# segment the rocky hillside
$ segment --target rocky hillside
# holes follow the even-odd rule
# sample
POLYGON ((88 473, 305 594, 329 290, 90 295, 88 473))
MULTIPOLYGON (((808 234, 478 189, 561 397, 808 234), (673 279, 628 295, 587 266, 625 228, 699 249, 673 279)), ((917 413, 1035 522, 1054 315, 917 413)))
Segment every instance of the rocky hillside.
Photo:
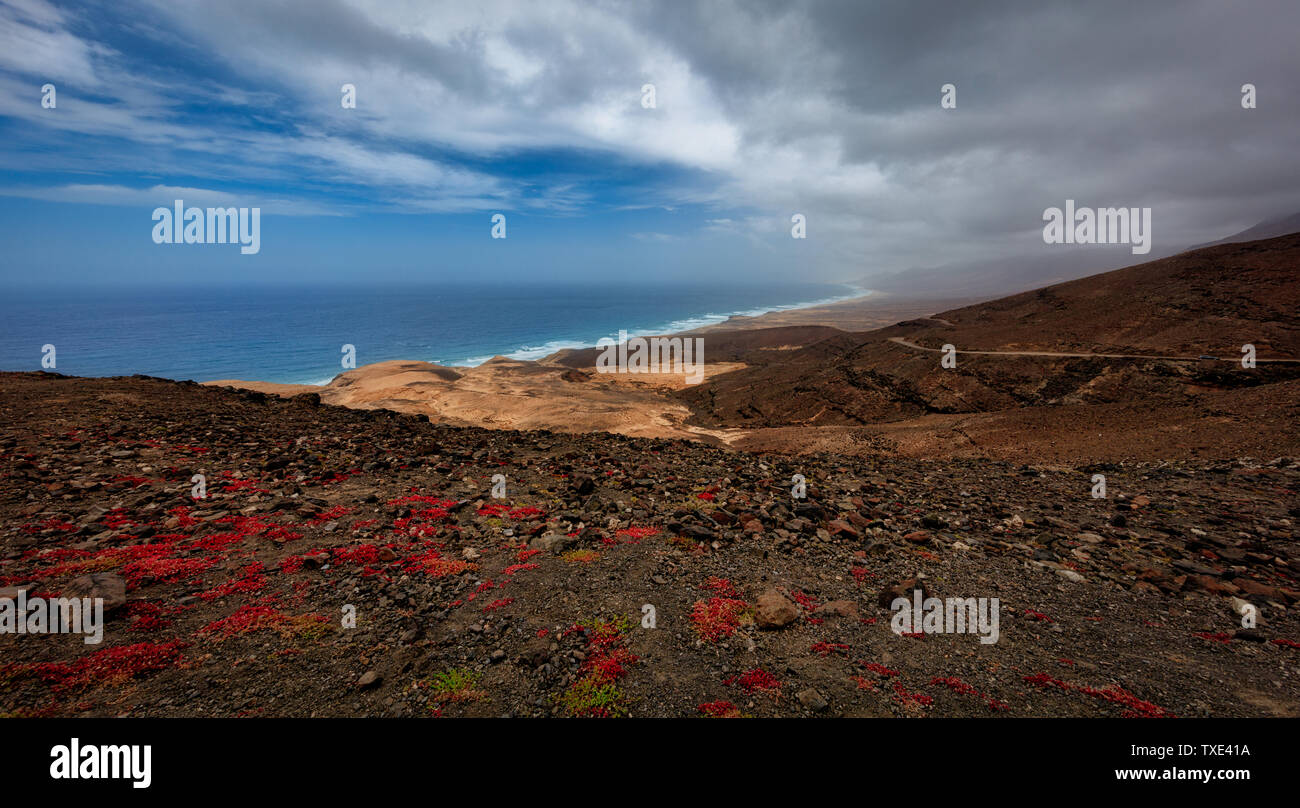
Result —
POLYGON ((1252 370, 1240 366, 1242 344, 1253 344, 1259 360, 1300 357, 1300 234, 1270 240, 1213 247, 861 333, 840 334, 796 350, 771 355, 769 361, 718 376, 678 394, 696 413, 695 423, 712 427, 753 428, 872 425, 942 414, 1006 414, 1011 431, 1041 431, 1067 439, 1083 424, 1097 425, 1097 440, 1120 451, 1132 445, 1143 458, 1168 448, 1170 457, 1188 456, 1187 446, 1169 442, 1168 430, 1195 432, 1194 445, 1233 445, 1243 454, 1295 454, 1300 362, 1260 362, 1252 370), (957 368, 942 368, 940 349, 947 344, 958 350, 957 368))
POLYGON ((143 378, 90 380, 39 374, 0 374, 0 599, 93 592, 111 607, 102 645, 85 645, 80 637, 0 634, 0 713, 7 715, 784 716, 1300 715, 1300 585, 1296 582, 1299 468, 1285 457, 1209 461, 1044 468, 1006 463, 748 454, 684 441, 457 428, 387 411, 323 407, 312 394, 288 399, 143 378), (918 588, 938 597, 998 598, 999 640, 987 645, 971 634, 894 634, 889 601, 918 588), (1247 601, 1258 609, 1258 627, 1243 630, 1238 612, 1247 601), (1107 498, 1090 496, 1097 472, 1107 476, 1107 498), (191 497, 195 474, 206 477, 206 499, 191 497), (806 499, 791 496, 796 473, 807 479, 806 499), (491 496, 496 474, 505 496, 491 496))

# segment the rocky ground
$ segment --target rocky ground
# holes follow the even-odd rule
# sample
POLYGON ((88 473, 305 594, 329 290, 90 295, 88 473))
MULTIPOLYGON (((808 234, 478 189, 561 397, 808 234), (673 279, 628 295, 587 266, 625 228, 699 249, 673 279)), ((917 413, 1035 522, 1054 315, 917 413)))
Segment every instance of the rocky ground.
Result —
POLYGON ((312 395, 287 398, 150 379, 75 379, 46 374, 0 374, 0 598, 94 592, 112 606, 101 646, 70 636, 0 635, 0 715, 265 716, 393 715, 398 716, 1259 716, 1300 714, 1300 585, 1297 581, 1300 467, 1288 458, 1266 457, 1048 468, 985 460, 753 454, 684 441, 448 427, 415 415, 324 406, 312 395), (1001 636, 993 645, 968 634, 896 635, 884 602, 919 585, 936 596, 999 598, 1001 636), (1258 608, 1258 627, 1244 630, 1238 610, 1247 602, 1258 608), (808 480, 805 500, 790 495, 796 473, 808 480), (1091 496, 1097 473, 1107 476, 1107 498, 1091 496), (191 497, 195 473, 206 478, 206 499, 191 497), (505 497, 492 497, 494 475, 504 476, 505 497))

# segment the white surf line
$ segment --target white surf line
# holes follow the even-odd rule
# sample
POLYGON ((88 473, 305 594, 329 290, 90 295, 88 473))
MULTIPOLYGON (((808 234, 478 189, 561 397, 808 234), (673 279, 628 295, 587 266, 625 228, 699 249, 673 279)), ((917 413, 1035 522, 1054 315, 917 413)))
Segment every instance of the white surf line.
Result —
MULTIPOLYGON (((852 290, 849 294, 790 304, 776 304, 732 311, 724 314, 709 313, 672 320, 663 325, 628 330, 627 338, 695 334, 702 330, 726 325, 733 317, 757 319, 769 314, 776 314, 835 305, 864 299, 879 294, 873 290, 845 284, 852 290)), ((520 361, 536 361, 561 350, 583 350, 600 346, 598 341, 559 339, 548 341, 539 346, 525 345, 503 353, 433 362, 445 367, 477 367, 497 355, 520 361)), ((618 336, 615 332, 605 335, 610 338, 618 336)))
MULTIPOLYGON (((1223 358, 1203 359, 1199 357, 1126 354, 1076 353, 1044 352, 956 350, 958 354, 993 356, 1022 356, 1086 358, 1146 359, 1176 361, 1218 361, 1234 363, 1240 362, 1240 358, 1223 358)), ((890 337, 888 341, 907 347, 925 351, 943 353, 942 349, 922 346, 900 337, 890 337)), ((1300 359, 1281 359, 1257 358, 1255 362, 1292 363, 1300 363, 1300 359)))

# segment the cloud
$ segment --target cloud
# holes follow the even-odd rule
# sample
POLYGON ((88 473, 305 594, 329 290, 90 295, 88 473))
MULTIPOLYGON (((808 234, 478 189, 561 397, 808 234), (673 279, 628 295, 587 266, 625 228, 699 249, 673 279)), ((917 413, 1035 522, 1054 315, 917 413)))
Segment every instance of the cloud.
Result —
POLYGON ((318 205, 298 200, 269 198, 258 195, 240 194, 202 188, 157 185, 147 188, 135 188, 117 185, 87 184, 70 184, 57 186, 33 187, 0 187, 0 196, 7 196, 68 203, 137 207, 148 210, 161 206, 170 207, 175 200, 183 200, 187 207, 260 207, 263 213, 288 216, 332 216, 347 215, 341 208, 328 205, 318 205))
POLYGON ((17 0, 0 7, 0 69, 41 76, 44 80, 67 81, 90 87, 99 83, 93 66, 95 59, 109 56, 111 51, 94 43, 84 41, 64 30, 69 20, 61 11, 43 0, 17 0))
POLYGON ((662 5, 577 3, 230 0, 140 0, 113 7, 114 25, 162 53, 151 63, 106 30, 40 0, 0 6, 0 115, 32 132, 50 133, 62 149, 21 148, 3 155, 5 169, 125 174, 146 182, 270 185, 286 203, 418 214, 507 209, 566 216, 668 207, 697 217, 697 230, 709 236, 742 235, 750 248, 788 249, 790 214, 808 217, 807 272, 825 278, 856 278, 868 271, 951 264, 1041 248, 1041 210, 1071 197, 1087 205, 1152 206, 1157 248, 1205 241, 1300 207, 1300 104, 1294 104, 1298 7, 1289 0, 1263 0, 1243 8, 1213 0, 1068 3, 1012 0, 934 7, 913 2, 699 2, 662 5), (58 112, 40 109, 35 91, 43 74, 62 80, 58 112), (1259 109, 1242 110, 1238 88, 1247 81, 1259 86, 1259 109), (940 86, 957 85, 957 109, 940 109, 940 86), (357 87, 357 109, 340 108, 341 84, 357 87), (173 71, 170 54, 195 54, 184 74, 173 71), (642 85, 655 85, 655 108, 642 106, 642 85))

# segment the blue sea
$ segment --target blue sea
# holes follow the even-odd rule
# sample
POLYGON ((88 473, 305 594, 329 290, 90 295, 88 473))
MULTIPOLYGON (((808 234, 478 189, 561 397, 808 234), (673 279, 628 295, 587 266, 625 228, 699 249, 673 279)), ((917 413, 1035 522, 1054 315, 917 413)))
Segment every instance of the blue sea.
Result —
POLYGON ((324 288, 93 289, 7 292, 0 302, 0 370, 40 370, 43 345, 55 345, 56 372, 77 376, 149 375, 181 380, 241 379, 285 383, 324 384, 341 372, 342 345, 355 345, 357 365, 395 359, 423 360, 451 366, 475 366, 496 355, 535 360, 562 348, 589 347, 623 329, 634 335, 668 333, 720 322, 732 315, 752 315, 857 297, 867 292, 849 286, 812 284, 660 286, 520 285, 459 285, 372 289, 324 288))

